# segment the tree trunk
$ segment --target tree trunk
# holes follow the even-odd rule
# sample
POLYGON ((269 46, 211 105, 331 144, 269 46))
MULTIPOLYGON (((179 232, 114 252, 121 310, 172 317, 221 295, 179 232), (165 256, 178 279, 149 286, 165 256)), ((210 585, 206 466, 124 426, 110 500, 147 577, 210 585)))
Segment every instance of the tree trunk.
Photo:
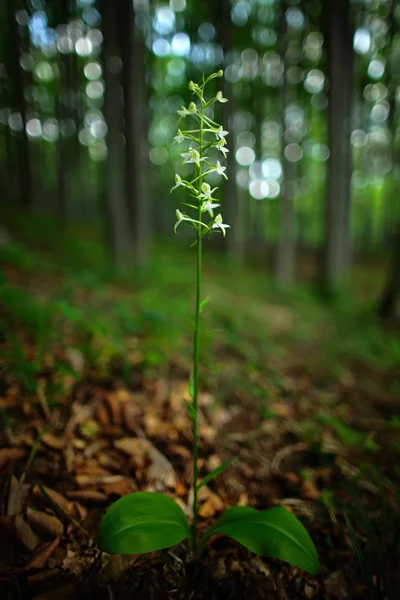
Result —
POLYGON ((296 175, 296 168, 293 162, 288 161, 285 155, 285 142, 284 138, 285 126, 285 108, 292 103, 294 99, 294 85, 288 82, 286 74, 287 65, 286 60, 286 53, 288 45, 288 30, 285 17, 286 3, 282 0, 281 7, 281 53, 284 66, 282 92, 282 128, 283 133, 282 144, 282 155, 283 181, 281 199, 280 232, 276 271, 276 276, 277 284, 283 287, 291 285, 294 279, 295 261, 295 223, 294 190, 296 175))
MULTIPOLYGON (((228 80, 224 78, 223 83, 223 96, 227 98, 229 102, 222 104, 221 112, 223 128, 231 131, 227 143, 230 151, 227 156, 227 170, 229 178, 227 182, 224 186, 224 192, 222 206, 223 213, 227 222, 231 227, 227 240, 227 248, 229 257, 236 262, 242 263, 244 259, 244 243, 242 227, 239 221, 238 191, 236 181, 235 138, 233 130, 235 109, 235 103, 233 85, 228 80)), ((230 0, 220 0, 219 5, 217 2, 218 16, 218 20, 221 24, 218 34, 224 55, 224 67, 226 68, 229 64, 227 60, 234 47, 234 34, 231 16, 231 4, 230 0)))
POLYGON ((7 8, 12 50, 11 55, 10 73, 11 81, 11 107, 12 111, 20 114, 22 121, 22 130, 16 134, 17 156, 17 168, 20 198, 20 205, 26 210, 30 211, 32 207, 32 190, 31 167, 29 143, 26 128, 26 106, 24 92, 24 85, 22 68, 19 63, 20 55, 20 47, 21 41, 15 16, 16 8, 14 0, 8 0, 7 8))
POLYGON ((384 290, 378 306, 378 315, 383 318, 396 317, 400 294, 400 226, 394 237, 393 241, 388 281, 384 290))
MULTIPOLYGON (((251 226, 250 237, 247 241, 257 258, 264 256, 267 245, 268 235, 265 225, 266 205, 266 199, 256 199, 252 198, 248 200, 251 204, 251 226)), ((262 127, 264 116, 265 92, 265 86, 257 77, 252 84, 253 93, 252 106, 252 110, 254 118, 254 124, 255 144, 254 148, 255 154, 255 160, 261 164, 263 156, 262 131, 262 127)), ((260 173, 260 179, 262 178, 260 173)))
POLYGON ((148 243, 148 212, 149 202, 144 190, 146 180, 142 158, 142 152, 145 138, 146 108, 144 93, 145 48, 141 32, 135 24, 135 14, 132 0, 120 0, 121 35, 123 68, 122 74, 123 82, 126 154, 125 159, 125 176, 128 204, 131 217, 132 237, 134 252, 134 261, 136 266, 143 266, 147 257, 148 243))
POLYGON ((124 162, 125 152, 122 121, 122 89, 120 79, 120 67, 121 61, 119 21, 117 3, 104 0, 102 2, 104 68, 105 90, 105 115, 108 127, 107 141, 108 151, 106 168, 105 201, 105 217, 109 245, 114 263, 118 269, 125 270, 132 264, 133 254, 129 214, 124 181, 124 162))
POLYGON ((398 206, 397 193, 398 185, 393 176, 393 169, 399 166, 399 151, 396 146, 395 140, 396 128, 395 111, 396 113, 396 100, 395 98, 397 86, 393 52, 393 43, 395 31, 395 2, 392 0, 389 5, 388 17, 389 29, 388 33, 389 41, 389 45, 388 54, 389 58, 388 65, 389 76, 388 87, 388 99, 390 110, 388 118, 388 124, 391 134, 391 149, 392 171, 387 177, 387 182, 385 203, 390 221, 387 226, 387 233, 392 240, 388 280, 378 305, 378 313, 380 317, 387 318, 394 317, 397 311, 400 293, 400 211, 398 206))
POLYGON ((334 293, 342 281, 350 265, 350 220, 352 159, 350 139, 353 102, 353 75, 354 65, 353 42, 353 31, 350 20, 350 0, 334 0, 326 3, 327 42, 329 85, 329 115, 328 120, 330 156, 328 167, 328 177, 325 210, 325 241, 323 254, 321 278, 322 290, 329 294, 334 293))

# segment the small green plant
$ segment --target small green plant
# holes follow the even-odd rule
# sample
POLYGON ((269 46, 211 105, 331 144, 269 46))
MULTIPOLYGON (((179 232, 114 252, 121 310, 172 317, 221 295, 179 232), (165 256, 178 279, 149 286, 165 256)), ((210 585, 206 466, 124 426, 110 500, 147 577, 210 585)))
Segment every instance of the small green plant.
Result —
POLYGON ((197 535, 198 505, 198 491, 230 465, 234 459, 228 461, 208 474, 203 480, 199 481, 198 470, 198 412, 200 316, 209 299, 201 299, 202 241, 205 236, 215 231, 225 235, 229 225, 225 224, 220 213, 214 216, 214 210, 221 205, 214 197, 215 190, 206 180, 210 174, 217 173, 226 178, 225 169, 217 159, 214 164, 205 153, 214 148, 225 156, 227 151, 225 136, 229 133, 210 117, 208 109, 216 102, 227 102, 220 91, 213 98, 206 100, 204 94, 206 85, 212 80, 223 76, 220 71, 211 75, 200 85, 189 82, 189 89, 196 95, 198 103, 192 102, 178 112, 180 116, 193 118, 197 123, 194 129, 179 130, 174 142, 190 141, 190 148, 181 154, 184 159, 183 164, 193 165, 194 173, 191 180, 184 180, 176 173, 174 190, 183 186, 193 200, 183 203, 190 209, 191 215, 176 209, 177 220, 174 230, 183 222, 195 230, 196 236, 195 243, 197 250, 196 293, 193 351, 193 372, 189 382, 189 395, 193 401, 186 404, 193 427, 193 518, 191 527, 183 511, 173 499, 166 495, 152 492, 136 492, 120 499, 110 507, 101 524, 98 540, 99 549, 110 553, 139 554, 166 548, 188 539, 194 552, 201 552, 209 539, 216 534, 223 534, 233 539, 257 554, 281 559, 312 573, 318 573, 320 568, 316 550, 310 537, 300 521, 282 506, 261 512, 251 507, 240 506, 229 509, 207 530, 198 542, 197 535), (204 216, 208 217, 208 223, 203 221, 204 216))
POLYGON ((318 416, 318 420, 324 424, 329 425, 335 432, 342 445, 348 447, 355 447, 360 449, 371 450, 373 451, 378 449, 378 446, 374 440, 369 436, 363 433, 360 433, 344 423, 339 419, 330 415, 322 414, 318 416))

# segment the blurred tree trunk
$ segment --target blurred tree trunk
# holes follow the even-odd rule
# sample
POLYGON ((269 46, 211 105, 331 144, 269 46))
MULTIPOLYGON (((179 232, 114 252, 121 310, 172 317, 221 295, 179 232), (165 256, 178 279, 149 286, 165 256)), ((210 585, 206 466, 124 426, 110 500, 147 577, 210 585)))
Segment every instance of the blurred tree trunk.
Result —
POLYGON ((391 256, 389 268, 389 277, 378 306, 378 313, 380 317, 387 318, 396 316, 400 294, 400 226, 394 237, 392 245, 391 256))
MULTIPOLYGON (((9 202, 18 195, 17 178, 15 171, 14 148, 12 141, 10 130, 4 117, 1 127, 2 139, 2 174, 0 193, 0 200, 2 203, 9 202)), ((9 33, 7 7, 5 3, 0 3, 0 60, 3 64, 0 68, 2 83, 2 92, 0 96, 2 110, 7 108, 11 105, 10 94, 10 66, 11 54, 10 50, 11 42, 9 33)))
MULTIPOLYGON (((268 236, 265 225, 266 201, 263 197, 263 199, 248 198, 252 205, 252 238, 247 242, 250 242, 251 248, 254 253, 259 256, 263 256, 268 240, 268 236)), ((254 148, 255 154, 255 161, 261 164, 262 160, 263 147, 262 140, 262 128, 264 116, 265 94, 265 86, 257 76, 253 82, 252 110, 254 119, 254 124, 255 144, 254 148)), ((261 179, 261 175, 257 178, 261 179)))
POLYGON ((386 234, 390 241, 389 273, 387 282, 378 305, 378 314, 382 317, 394 317, 397 311, 400 293, 400 210, 398 196, 398 182, 393 175, 393 171, 399 169, 400 159, 399 155, 400 149, 396 144, 396 92, 400 76, 400 70, 396 61, 397 55, 394 50, 395 18, 395 1, 391 0, 388 12, 388 23, 389 27, 388 36, 388 80, 387 84, 388 90, 388 95, 387 99, 389 104, 388 127, 391 134, 391 156, 392 168, 386 179, 386 197, 385 201, 387 217, 391 220, 386 225, 386 234))
POLYGON ((105 220, 109 245, 115 266, 119 269, 126 270, 132 264, 133 254, 129 214, 124 181, 124 162, 125 152, 122 121, 122 89, 120 79, 121 61, 120 38, 118 7, 116 3, 108 0, 103 0, 101 5, 104 41, 103 40, 105 92, 105 115, 108 128, 107 141, 108 151, 105 178, 105 220))
POLYGON ((126 154, 125 159, 125 176, 128 205, 131 218, 132 238, 134 253, 134 262, 136 266, 143 266, 146 260, 148 249, 149 227, 149 202, 145 189, 146 181, 145 166, 143 162, 143 150, 146 139, 147 112, 145 98, 145 48, 142 33, 135 23, 135 17, 134 4, 132 0, 120 0, 120 23, 123 69, 122 74, 124 101, 125 133, 126 154))
POLYGON ((325 241, 322 255, 321 274, 321 288, 324 293, 333 294, 337 289, 350 266, 350 222, 352 157, 350 140, 353 103, 353 73, 354 69, 353 30, 350 19, 350 0, 336 0, 324 3, 327 43, 329 86, 329 95, 328 122, 330 155, 328 167, 328 177, 325 207, 325 241))
MULTIPOLYGON (((57 200, 56 209, 59 220, 64 225, 67 219, 68 203, 68 195, 67 178, 68 171, 72 166, 72 162, 68 159, 72 158, 68 152, 68 141, 62 136, 62 125, 66 118, 69 116, 70 112, 67 108, 67 97, 70 90, 70 59, 72 58, 65 53, 60 53, 59 66, 60 70, 59 87, 56 102, 56 113, 59 124, 60 134, 57 146, 57 200)), ((52 17, 54 12, 54 27, 60 24, 68 25, 70 14, 70 2, 64 1, 49 6, 48 11, 52 17)))
POLYGON ((292 284, 294 279, 295 261, 295 223, 294 190, 296 175, 296 168, 293 162, 288 161, 285 155, 285 146, 286 146, 284 134, 286 128, 285 119, 286 108, 294 101, 295 91, 294 85, 289 82, 287 76, 287 66, 286 53, 288 46, 289 33, 285 17, 286 3, 282 0, 281 5, 280 25, 281 45, 281 54, 284 67, 283 78, 283 84, 281 90, 282 124, 283 137, 282 138, 282 155, 283 181, 280 207, 281 211, 280 218, 280 232, 276 270, 276 279, 278 285, 284 287, 292 284))
MULTIPOLYGON (((222 209, 224 217, 231 228, 227 237, 227 247, 229 257, 236 261, 243 262, 245 249, 243 236, 242 225, 239 221, 238 193, 236 179, 235 140, 233 128, 234 124, 235 104, 233 85, 225 77, 223 80, 223 96, 229 99, 227 103, 222 104, 222 122, 223 128, 231 132, 227 140, 230 151, 227 156, 227 171, 229 178, 224 187, 222 209)), ((234 48, 234 32, 231 17, 231 4, 230 0, 221 0, 216 4, 217 10, 217 22, 221 24, 218 33, 219 40, 223 49, 224 57, 224 69, 229 65, 228 59, 232 60, 231 54, 234 48)))
POLYGON ((21 206, 26 210, 30 211, 32 208, 32 190, 31 167, 29 143, 26 128, 26 105, 24 91, 24 87, 23 72, 19 62, 20 56, 20 48, 21 40, 18 29, 18 25, 15 16, 15 12, 19 7, 14 0, 8 0, 7 6, 8 10, 8 23, 11 41, 10 65, 11 103, 11 110, 21 115, 22 123, 22 130, 16 133, 15 136, 17 150, 16 161, 21 206))

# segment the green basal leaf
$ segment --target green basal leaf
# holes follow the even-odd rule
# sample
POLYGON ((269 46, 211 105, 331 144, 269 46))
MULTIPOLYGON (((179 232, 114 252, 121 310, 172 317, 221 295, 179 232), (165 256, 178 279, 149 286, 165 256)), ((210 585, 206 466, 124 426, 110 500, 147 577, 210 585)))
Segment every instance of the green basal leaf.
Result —
POLYGON ((216 468, 204 477, 201 482, 196 486, 198 490, 220 474, 235 461, 238 457, 234 457, 223 463, 223 464, 216 468))
POLYGON ((196 417, 196 412, 192 404, 186 400, 184 400, 186 406, 191 420, 194 421, 196 417))
POLYGON ((199 546, 203 548, 208 539, 215 534, 223 534, 233 539, 260 556, 267 556, 285 561, 315 575, 320 572, 320 565, 315 547, 309 535, 299 520, 290 512, 281 506, 261 512, 249 507, 234 507, 224 513, 204 535, 199 546))
POLYGON ((111 506, 104 517, 100 527, 98 538, 98 546, 100 550, 113 554, 141 554, 166 548, 177 544, 190 536, 189 524, 183 511, 173 499, 165 495, 153 492, 136 492, 120 499, 111 506))

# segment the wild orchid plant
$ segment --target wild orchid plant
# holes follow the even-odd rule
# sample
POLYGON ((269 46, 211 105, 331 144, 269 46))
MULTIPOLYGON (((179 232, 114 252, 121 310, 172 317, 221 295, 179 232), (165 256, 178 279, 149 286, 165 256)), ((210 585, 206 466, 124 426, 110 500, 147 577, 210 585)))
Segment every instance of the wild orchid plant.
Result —
POLYGON ((171 191, 183 187, 193 200, 183 203, 192 211, 192 215, 176 210, 177 221, 174 230, 183 222, 196 231, 195 243, 197 251, 196 290, 193 354, 193 373, 189 383, 189 392, 192 402, 186 402, 193 429, 193 516, 191 528, 182 508, 169 496, 154 492, 135 492, 120 499, 109 508, 101 524, 98 540, 98 548, 109 553, 140 554, 166 548, 188 539, 194 552, 201 552, 208 540, 216 534, 223 534, 235 540, 257 554, 281 559, 312 573, 318 573, 320 568, 317 553, 312 541, 300 521, 290 512, 281 506, 260 512, 251 507, 239 506, 227 510, 203 535, 199 542, 197 538, 198 504, 198 491, 218 475, 232 463, 231 459, 208 474, 199 483, 198 470, 198 391, 200 315, 208 299, 201 301, 202 240, 205 236, 216 231, 225 236, 229 225, 224 223, 220 212, 214 217, 214 209, 218 209, 221 203, 214 197, 217 187, 212 188, 206 180, 213 172, 227 179, 226 168, 217 159, 214 163, 206 154, 213 148, 227 156, 226 137, 229 133, 210 116, 210 109, 214 104, 227 102, 220 91, 210 99, 205 99, 205 88, 210 81, 223 75, 221 70, 203 79, 201 86, 190 81, 189 88, 197 100, 177 112, 181 119, 188 117, 196 121, 194 128, 179 130, 174 142, 180 144, 188 140, 189 148, 181 154, 184 164, 193 165, 194 172, 191 178, 183 179, 179 174, 175 174, 175 184, 171 191))

